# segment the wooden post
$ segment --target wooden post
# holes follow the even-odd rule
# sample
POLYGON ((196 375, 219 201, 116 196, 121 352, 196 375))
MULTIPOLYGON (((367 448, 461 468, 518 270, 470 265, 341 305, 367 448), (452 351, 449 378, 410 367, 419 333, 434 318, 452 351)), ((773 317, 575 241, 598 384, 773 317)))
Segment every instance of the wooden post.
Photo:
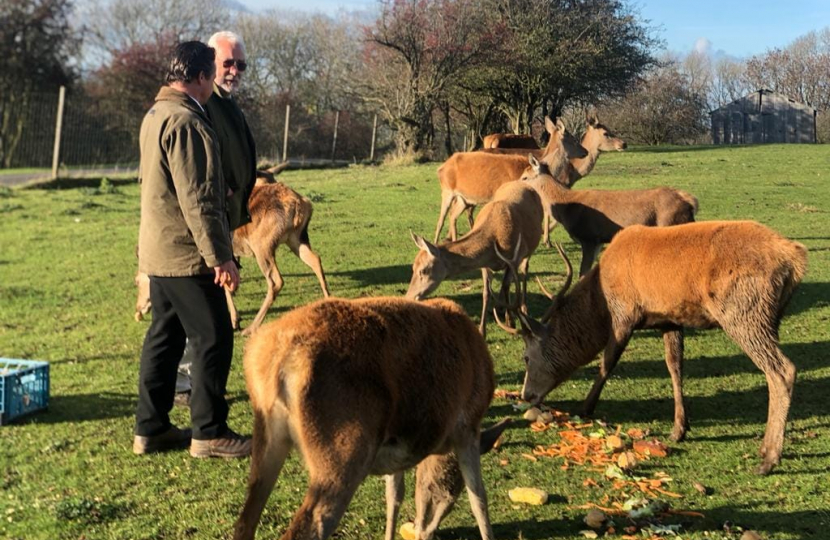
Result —
POLYGON ((335 161, 336 144, 337 140, 337 136, 339 121, 339 110, 336 112, 334 128, 333 137, 332 151, 331 156, 331 161, 335 161))
POLYGON ((65 97, 65 86, 61 86, 59 92, 58 107, 54 141, 52 167, 52 180, 57 179, 58 175, 58 171, 60 151, 60 144, 62 129, 62 123, 64 111, 65 97))
POLYGON ((376 142, 377 122, 377 114, 374 115, 373 126, 372 137, 370 154, 369 161, 374 163, 375 147, 376 142))
POLYGON ((284 133, 284 138, 282 156, 282 160, 283 162, 287 161, 287 152, 289 132, 290 108, 290 103, 286 107, 286 113, 284 133))

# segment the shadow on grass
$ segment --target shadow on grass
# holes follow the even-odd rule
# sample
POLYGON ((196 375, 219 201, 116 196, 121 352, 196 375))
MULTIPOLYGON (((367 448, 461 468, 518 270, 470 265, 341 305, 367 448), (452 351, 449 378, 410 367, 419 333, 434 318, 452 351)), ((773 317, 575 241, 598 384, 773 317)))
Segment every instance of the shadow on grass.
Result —
MULTIPOLYGON (((107 178, 110 184, 117 186, 129 185, 137 183, 136 177, 126 178, 114 178, 110 175, 99 176, 78 178, 62 178, 29 184, 22 188, 26 190, 58 190, 88 188, 96 188, 100 186, 103 178, 107 178)), ((113 173, 113 175, 122 175, 125 173, 113 173)))
POLYGON ((35 413, 20 420, 19 424, 26 424, 30 423, 45 424, 73 423, 106 419, 129 417, 134 415, 138 396, 134 394, 119 394, 107 392, 99 393, 50 396, 49 406, 46 411, 35 413))
MULTIPOLYGON (((559 519, 514 521, 492 523, 495 538, 521 538, 531 540, 538 540, 550 538, 555 533, 566 534, 572 531, 575 535, 579 533, 575 527, 574 520, 569 518, 559 519)), ((436 536, 443 540, 479 538, 480 534, 476 527, 455 527, 453 528, 441 528, 436 536)), ((558 507, 567 503, 567 499, 560 495, 551 495, 545 506, 558 507)), ((469 513, 469 504, 465 510, 469 513)), ((465 509, 460 507, 456 512, 465 509)))

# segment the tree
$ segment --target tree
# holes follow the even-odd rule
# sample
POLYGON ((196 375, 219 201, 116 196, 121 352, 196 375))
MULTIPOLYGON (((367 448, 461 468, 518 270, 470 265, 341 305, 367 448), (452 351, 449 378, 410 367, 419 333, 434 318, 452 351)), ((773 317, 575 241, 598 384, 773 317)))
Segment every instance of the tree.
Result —
POLYGON ((432 114, 451 82, 461 71, 478 65, 497 49, 501 41, 498 29, 490 26, 487 13, 476 0, 381 0, 380 14, 375 24, 366 29, 363 64, 366 68, 362 75, 361 92, 369 102, 377 104, 395 130, 398 150, 405 153, 421 154, 431 147, 433 129, 432 114))
POLYGON ((68 21, 72 6, 70 0, 4 0, 0 5, 0 48, 0 55, 3 59, 3 67, 0 71, 0 167, 10 167, 17 147, 25 130, 25 113, 35 92, 56 91, 60 86, 69 84, 74 76, 69 64, 78 42, 71 29, 68 21))
POLYGON ((693 90, 689 80, 680 70, 676 63, 671 62, 651 70, 645 78, 633 86, 625 97, 607 101, 599 108, 599 112, 604 121, 613 126, 627 141, 637 144, 685 144, 696 142, 706 131, 706 102, 704 96, 693 90))
POLYGON ((462 86, 492 98, 500 111, 509 118, 515 133, 526 132, 537 110, 541 108, 542 114, 559 114, 565 105, 575 100, 587 102, 603 97, 618 95, 647 68, 654 63, 650 50, 656 43, 649 33, 649 29, 619 0, 591 0, 579 2, 568 0, 489 0, 486 11, 498 19, 490 24, 503 28, 505 57, 496 57, 484 69, 468 70, 462 86))

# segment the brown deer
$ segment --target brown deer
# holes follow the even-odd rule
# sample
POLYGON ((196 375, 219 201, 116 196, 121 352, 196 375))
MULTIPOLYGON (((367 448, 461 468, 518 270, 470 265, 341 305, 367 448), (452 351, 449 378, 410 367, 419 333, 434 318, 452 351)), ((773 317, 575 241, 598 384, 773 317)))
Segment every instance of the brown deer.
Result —
MULTIPOLYGON (((593 169, 601 152, 612 151, 623 151, 627 146, 625 141, 612 134, 607 127, 599 122, 595 113, 588 113, 586 119, 586 130, 580 142, 588 154, 583 157, 570 157, 566 178, 562 172, 553 176, 564 185, 571 187, 580 179, 588 175, 593 169)), ((451 228, 461 214, 466 210, 471 228, 472 226, 474 205, 467 205, 462 198, 457 198, 453 203, 450 213, 451 228)), ((491 154, 501 155, 524 156, 528 154, 525 150, 514 148, 495 148, 482 151, 491 154)), ((546 227, 543 232, 545 245, 550 245, 549 238, 549 232, 557 222, 546 219, 546 227)), ((530 150, 536 159, 542 159, 545 150, 530 150)), ((527 168, 523 162, 517 162, 516 167, 521 167, 520 175, 527 168)), ((436 243, 441 228, 435 238, 436 243)), ((516 176, 504 181, 514 180, 516 176)), ((454 239, 451 229, 450 237, 454 239)))
MULTIPOLYGON (((468 316, 456 303, 441 299, 415 303, 401 298, 365 298, 356 300, 326 299, 296 309, 260 329, 247 344, 244 359, 245 376, 254 416, 253 448, 246 500, 234 529, 234 540, 252 540, 262 512, 288 454, 294 446, 299 449, 309 473, 308 491, 282 539, 326 539, 333 533, 357 488, 368 474, 387 474, 388 514, 387 540, 394 535, 395 503, 403 493, 403 471, 418 464, 419 485, 430 486, 429 478, 442 478, 444 473, 433 474, 427 465, 436 463, 437 456, 454 452, 482 538, 493 539, 480 467, 480 424, 495 390, 493 364, 485 343, 468 316)), ((428 500, 429 493, 421 493, 422 501, 428 500)))
POLYGON ((619 231, 631 225, 666 226, 692 222, 698 209, 698 200, 693 196, 680 190, 664 187, 641 190, 573 190, 563 187, 549 174, 547 165, 536 160, 535 156, 529 155, 530 168, 522 175, 521 180, 538 190, 542 199, 546 214, 550 214, 582 248, 582 259, 580 267, 580 277, 587 273, 603 244, 610 242, 619 231))
MULTIPOLYGON (((492 200, 484 206, 475 221, 472 230, 456 241, 445 242, 435 245, 418 236, 413 234, 413 240, 420 250, 412 264, 412 276, 406 295, 408 299, 419 300, 425 298, 439 286, 443 280, 480 268, 484 282, 480 326, 481 335, 486 335, 486 316, 489 303, 490 291, 488 286, 490 271, 508 269, 492 250, 494 244, 504 251, 514 254, 514 259, 520 261, 519 269, 525 276, 530 257, 538 245, 542 235, 542 222, 544 214, 540 197, 532 187, 522 182, 511 182, 501 186, 492 200)), ((502 286, 502 295, 506 295, 506 290, 511 280, 506 271, 502 286)), ((524 296, 520 289, 519 295, 524 296)))
POLYGON ((655 328, 663 331, 665 359, 672 381, 675 407, 672 440, 681 441, 689 428, 682 394, 683 328, 722 328, 766 376, 769 393, 769 407, 765 435, 760 450, 763 460, 758 472, 766 475, 780 462, 786 421, 796 374, 796 368, 780 349, 778 330, 786 305, 806 272, 808 250, 801 244, 789 240, 759 223, 748 221, 712 221, 661 228, 634 226, 622 230, 609 245, 598 264, 566 294, 573 271, 562 249, 557 247, 568 268, 566 282, 540 321, 527 317, 514 303, 508 308, 521 322, 526 372, 521 397, 538 404, 548 393, 570 377, 576 369, 589 363, 604 349, 598 376, 584 403, 584 414, 592 415, 607 378, 616 365, 635 329, 655 328))
MULTIPOLYGON (((249 206, 252 222, 234 231, 233 240, 234 251, 237 256, 253 256, 266 280, 268 289, 264 300, 255 318, 243 333, 248 336, 259 327, 284 283, 275 260, 275 251, 280 244, 287 244, 294 254, 314 271, 326 299, 330 295, 320 258, 311 248, 308 232, 308 227, 312 214, 312 202, 283 183, 269 181, 284 168, 283 164, 266 171, 258 171, 258 177, 249 200, 249 206)), ((135 278, 138 289, 135 318, 138 322, 150 310, 149 291, 149 281, 145 275, 139 273, 135 278)), ((239 315, 230 292, 225 290, 233 327, 239 329, 239 315)))
MULTIPOLYGON (((586 129, 579 143, 587 152, 586 157, 573 157, 568 168, 568 180, 564 183, 571 188, 577 181, 586 176, 592 171, 602 152, 622 151, 627 148, 626 142, 612 133, 606 126, 600 123, 595 113, 586 113, 586 129)), ((527 155, 527 152, 517 148, 496 148, 486 151, 493 154, 527 155)), ((536 159, 541 159, 543 154, 542 150, 530 150, 536 159)), ((557 175, 557 180, 561 179, 557 175)))
MULTIPOLYGON (((438 170, 438 176, 441 187, 441 208, 433 242, 437 243, 448 212, 452 209, 449 221, 449 236, 452 241, 458 238, 456 220, 468 208, 468 219, 471 229, 474 223, 472 210, 475 206, 489 202, 499 187, 506 182, 518 180, 527 167, 526 153, 521 155, 511 154, 495 154, 483 152, 466 152, 453 154, 438 170)), ((588 156, 587 152, 566 129, 561 120, 554 123, 550 118, 546 118, 546 129, 550 135, 548 144, 544 151, 542 160, 549 163, 553 175, 566 183, 568 175, 568 159, 588 156), (564 157, 557 151, 562 148, 566 151, 564 157)))
POLYGON ((523 134, 501 133, 493 133, 483 137, 483 149, 505 148, 526 149, 540 149, 532 135, 523 134))

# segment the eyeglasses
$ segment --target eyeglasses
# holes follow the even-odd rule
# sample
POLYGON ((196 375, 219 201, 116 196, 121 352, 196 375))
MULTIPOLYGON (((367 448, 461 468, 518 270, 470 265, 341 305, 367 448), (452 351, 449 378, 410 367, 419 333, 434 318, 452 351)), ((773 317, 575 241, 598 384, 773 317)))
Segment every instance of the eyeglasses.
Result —
POLYGON ((223 63, 223 67, 227 69, 231 67, 235 64, 238 71, 243 73, 247 69, 247 65, 246 61, 242 60, 227 59, 223 63))

